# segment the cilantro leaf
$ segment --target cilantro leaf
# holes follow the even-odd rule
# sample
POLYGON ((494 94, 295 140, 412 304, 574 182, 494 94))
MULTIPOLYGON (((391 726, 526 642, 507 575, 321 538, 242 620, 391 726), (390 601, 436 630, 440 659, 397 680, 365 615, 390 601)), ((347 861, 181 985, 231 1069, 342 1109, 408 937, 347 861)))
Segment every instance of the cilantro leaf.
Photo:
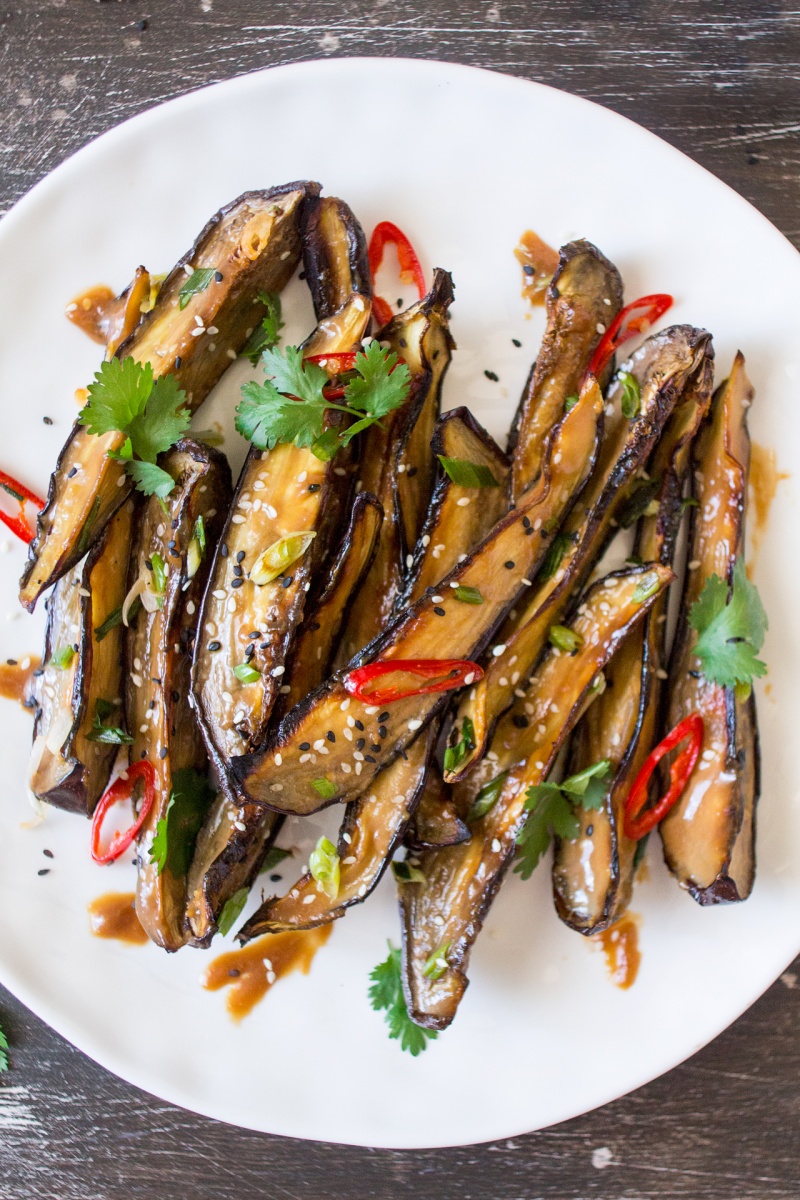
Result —
POLYGON ((92 729, 87 735, 88 740, 105 744, 122 745, 131 745, 134 740, 123 728, 109 723, 109 719, 117 712, 116 706, 106 700, 98 698, 95 705, 95 715, 92 729))
POLYGON ((287 858, 292 857, 292 852, 273 845, 268 852, 259 870, 259 874, 263 874, 273 869, 280 864, 287 858))
POLYGON ((244 887, 235 892, 225 903, 220 913, 217 923, 218 932, 223 936, 227 935, 233 927, 245 906, 250 888, 244 887))
POLYGON ((409 1016, 402 989, 400 950, 389 944, 389 956, 374 968, 370 975, 369 1001, 375 1011, 384 1011, 390 1039, 400 1040, 401 1048, 415 1057, 426 1049, 429 1041, 437 1039, 437 1031, 417 1026, 409 1016))
POLYGON ((150 858, 157 866, 160 875, 166 866, 177 879, 187 873, 192 858, 196 839, 215 794, 204 774, 190 768, 175 770, 172 776, 173 788, 165 815, 158 821, 150 852, 150 858))
POLYGON ((163 499, 170 495, 175 483, 173 477, 165 470, 154 463, 139 461, 132 461, 128 464, 127 472, 134 481, 137 490, 147 496, 155 495, 163 499))
POLYGON ((272 293, 260 292, 258 299, 265 305, 267 310, 260 324, 253 332, 241 352, 255 367, 264 350, 270 349, 277 345, 279 338, 280 332, 283 327, 281 303, 279 295, 272 293))
POLYGON ((409 393, 411 377, 408 365, 399 362, 397 353, 382 349, 378 340, 372 340, 364 351, 357 354, 354 364, 356 374, 345 386, 345 399, 350 406, 378 420, 403 404, 409 393))
POLYGON ((768 625, 768 619, 756 588, 747 578, 744 563, 740 556, 735 563, 731 590, 716 574, 707 579, 702 592, 689 613, 689 625, 699 634, 694 651, 700 660, 702 672, 706 679, 723 687, 733 687, 738 684, 751 685, 753 679, 767 674, 766 664, 756 657, 762 646, 768 625))
POLYGON ((9 1045, 8 1041, 1 1027, 0 1029, 0 1073, 7 1071, 9 1068, 8 1052, 9 1045))
POLYGON ((262 357, 267 379, 272 381, 273 385, 278 392, 305 401, 322 402, 322 389, 328 382, 328 375, 318 364, 303 360, 302 351, 296 347, 289 346, 283 352, 274 348, 265 351, 262 357))
POLYGON ((448 774, 459 770, 471 751, 476 747, 474 724, 470 718, 465 716, 462 721, 460 737, 456 743, 447 747, 444 753, 444 769, 448 774))
POLYGON ((166 451, 177 442, 190 425, 191 416, 186 407, 186 396, 172 375, 163 375, 155 381, 143 412, 134 417, 126 427, 134 454, 144 461, 155 462, 158 455, 166 451))
POLYGON ((581 807, 588 810, 597 810, 601 808, 607 792, 606 780, 611 770, 611 763, 609 759, 604 759, 563 780, 560 786, 561 791, 579 800, 581 807))
POLYGON ((214 278, 216 272, 216 268, 198 268, 193 271, 184 284, 179 293, 179 307, 182 311, 188 304, 192 297, 206 290, 214 278))
POLYGON ((516 840, 520 853, 514 870, 528 880, 549 846, 553 835, 569 839, 575 838, 581 828, 574 809, 579 805, 586 809, 596 810, 602 806, 607 789, 602 782, 609 774, 611 767, 610 760, 602 760, 563 780, 561 784, 547 782, 529 787, 526 793, 525 809, 530 813, 516 840))
POLYGON ((272 382, 268 380, 262 385, 250 381, 241 388, 243 398, 236 411, 235 425, 238 432, 261 450, 272 449, 278 443, 293 443, 301 448, 312 446, 322 435, 324 428, 324 414, 327 406, 321 396, 318 401, 299 402, 280 393, 272 382))
POLYGON ((130 358, 121 360, 113 358, 102 363, 93 382, 88 389, 88 400, 77 419, 93 434, 100 435, 113 431, 125 432, 129 424, 144 411, 154 385, 153 370, 149 363, 141 364, 130 358))

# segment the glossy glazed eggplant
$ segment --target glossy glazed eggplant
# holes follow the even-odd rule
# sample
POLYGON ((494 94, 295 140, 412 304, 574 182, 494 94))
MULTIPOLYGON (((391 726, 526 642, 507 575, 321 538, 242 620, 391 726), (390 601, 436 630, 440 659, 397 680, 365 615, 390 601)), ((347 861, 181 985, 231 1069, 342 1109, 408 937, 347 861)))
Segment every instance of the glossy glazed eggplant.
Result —
POLYGON ((33 697, 35 705, 34 737, 29 776, 29 789, 38 799, 64 809, 90 816, 108 783, 120 742, 108 730, 116 729, 126 733, 123 687, 121 607, 125 596, 134 502, 133 498, 120 508, 85 559, 59 580, 47 604, 48 615, 42 673, 34 679, 33 697))
POLYGON ((560 749, 591 696, 595 681, 628 633, 674 576, 668 568, 649 566, 618 573, 596 583, 583 600, 572 626, 583 640, 574 656, 549 651, 519 706, 520 723, 509 721, 495 762, 484 761, 473 775, 455 789, 459 811, 466 815, 482 784, 506 773, 494 805, 472 824, 469 841, 422 854, 417 865, 426 881, 402 886, 401 893, 404 942, 404 986, 408 1011, 414 1022, 429 1028, 443 1029, 452 1021, 468 983, 466 972, 471 949, 516 851, 516 839, 524 823, 526 790, 545 779, 560 749), (448 965, 437 979, 425 972, 427 962, 438 952, 448 965))
POLYGON ((126 635, 126 707, 133 743, 130 751, 132 763, 146 758, 156 770, 156 800, 138 837, 136 913, 152 941, 172 952, 186 941, 185 922, 186 876, 198 830, 207 813, 210 796, 206 781, 207 761, 201 733, 190 704, 190 666, 200 602, 210 566, 210 548, 218 540, 231 497, 231 473, 224 455, 186 437, 165 455, 164 463, 177 482, 164 508, 158 497, 151 497, 138 517, 131 556, 129 598, 138 595, 143 603, 137 614, 126 613, 129 624, 126 635), (166 861, 153 859, 155 834, 163 820, 167 829, 166 861))
POLYGON ((438 763, 433 761, 427 773, 424 788, 404 836, 404 844, 413 851, 430 850, 461 843, 470 837, 469 828, 459 815, 451 795, 451 788, 443 779, 438 763))
POLYGON ((580 400, 552 431, 542 476, 524 505, 505 516, 483 542, 432 591, 395 617, 390 626, 348 665, 293 709, 260 751, 234 759, 230 767, 239 787, 250 798, 283 812, 309 813, 335 802, 349 802, 371 786, 373 777, 407 747, 452 698, 448 692, 398 699, 384 712, 348 691, 344 683, 349 670, 386 659, 471 659, 481 651, 544 557, 556 527, 590 472, 595 458, 602 401, 598 388, 586 390, 580 400), (451 585, 479 588, 483 603, 473 606, 449 596, 451 585), (349 721, 360 722, 365 736, 365 751, 354 751, 344 733, 349 721))
MULTIPOLYGON (((607 760, 613 765, 602 809, 577 811, 580 831, 574 840, 556 840, 553 867, 553 888, 557 912, 563 921, 584 934, 596 933, 616 921, 628 906, 633 886, 636 842, 626 837, 623 830, 625 800, 647 757, 657 743, 666 672, 666 628, 668 595, 664 592, 606 669, 606 689, 593 703, 571 738, 567 774, 572 775, 598 761, 607 760)), ((670 419, 648 467, 648 478, 640 481, 640 493, 630 498, 633 511, 646 507, 637 524, 633 555, 671 567, 683 509, 682 499, 690 461, 693 440, 709 408, 713 381, 713 354, 710 345, 670 419)))
MULTIPOLYGON (((299 182, 243 195, 216 214, 166 278, 152 310, 144 314, 129 337, 116 349, 116 356, 151 363, 155 377, 171 373, 186 392, 189 409, 196 410, 240 351, 265 312, 258 292, 280 292, 293 273, 301 255, 299 220, 303 199, 320 191, 317 183, 299 182), (213 268, 219 274, 181 309, 180 292, 193 270, 213 268)), ((31 612, 41 594, 80 559, 100 535, 107 522, 133 488, 123 463, 108 456, 122 446, 123 434, 93 435, 76 422, 58 459, 20 585, 20 602, 31 612)))
POLYGON ((372 287, 366 240, 363 230, 348 205, 340 199, 333 197, 308 196, 303 206, 302 229, 304 273, 311 293, 317 320, 321 321, 340 308, 350 294, 354 292, 371 299, 372 287))
MULTIPOLYGON (((264 740, 272 711, 280 691, 309 595, 324 575, 324 566, 335 547, 353 483, 354 444, 338 451, 328 463, 291 443, 281 443, 265 453, 251 446, 238 482, 230 514, 215 555, 203 604, 195 653, 192 681, 199 716, 210 755, 233 800, 227 769, 229 759, 259 746, 264 740), (279 574, 260 583, 255 572, 264 551, 292 535, 306 535, 296 542, 300 553, 279 574), (235 672, 245 666, 252 670, 254 678, 241 680, 235 672)), ((370 321, 370 301, 353 294, 339 311, 321 322, 305 348, 308 354, 351 351, 361 342, 370 321)), ((348 419, 340 413, 331 413, 332 425, 348 419)))
POLYGON ((449 273, 436 269, 430 293, 379 331, 380 340, 406 362, 411 374, 411 389, 404 405, 367 430, 362 449, 361 488, 377 496, 385 513, 376 556, 351 612, 337 664, 343 665, 385 628, 410 565, 410 557, 422 527, 430 499, 436 466, 430 443, 439 413, 441 389, 454 346, 449 330, 449 308, 453 301, 453 286, 449 273))
MULTIPOLYGON (((622 283, 618 270, 589 241, 581 240, 564 245, 560 250, 558 267, 548 288, 546 299, 547 324, 541 347, 525 387, 509 438, 509 451, 513 459, 512 496, 516 501, 533 482, 541 471, 546 437, 563 412, 566 399, 580 392, 589 363, 603 333, 616 316, 622 305, 622 283)), ((610 367, 599 381, 601 388, 605 388, 610 372, 610 367)))
POLYGON ((686 619, 709 577, 714 574, 731 584, 736 563, 744 558, 744 521, 750 453, 747 415, 754 393, 746 374, 744 357, 738 353, 729 378, 716 390, 709 418, 697 440, 693 460, 695 508, 691 510, 688 561, 698 565, 687 570, 669 673, 666 729, 671 729, 690 712, 699 712, 704 721, 703 752, 679 800, 659 827, 666 863, 679 882, 701 906, 740 901, 749 897, 755 878, 755 817, 760 788, 760 758, 754 697, 707 681, 693 652, 697 637, 686 619))
POLYGON ((464 778, 490 747, 495 725, 513 702, 520 681, 528 677, 546 643, 551 625, 558 624, 601 556, 633 492, 639 487, 639 473, 643 470, 673 410, 706 356, 711 335, 690 326, 673 326, 648 338, 623 366, 607 394, 603 436, 595 472, 559 531, 558 553, 541 572, 530 598, 515 606, 501 628, 498 641, 507 648, 502 655, 483 660, 484 676, 462 700, 457 720, 470 719, 474 732, 474 748, 463 761, 457 778, 464 778), (640 407, 635 419, 624 417, 621 404, 626 376, 633 376, 640 391, 640 407))

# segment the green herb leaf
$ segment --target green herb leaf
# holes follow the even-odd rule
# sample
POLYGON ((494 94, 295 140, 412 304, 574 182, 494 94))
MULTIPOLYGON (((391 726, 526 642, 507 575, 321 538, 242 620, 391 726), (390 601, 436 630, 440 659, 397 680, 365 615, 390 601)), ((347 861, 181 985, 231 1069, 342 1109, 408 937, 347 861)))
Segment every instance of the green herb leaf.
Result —
POLYGON ((261 672, 256 668, 247 663, 237 664, 233 669, 233 673, 239 681, 245 684, 255 683, 261 679, 261 672))
POLYGON ((260 324, 253 332, 242 350, 242 355, 248 358, 252 364, 256 365, 263 352, 276 346, 279 340, 280 331, 283 327, 281 303, 279 295, 272 293, 260 292, 258 298, 265 305, 267 310, 260 324))
POLYGON ((259 871, 259 874, 263 874, 272 870, 283 862, 287 858, 292 857, 292 851, 273 846, 269 850, 259 871))
POLYGON ((537 576, 537 582, 545 582, 555 575, 564 557, 577 535, 561 534, 555 536, 550 544, 537 576))
POLYGON ((329 898, 335 900, 338 895, 340 883, 340 860, 336 848, 328 838, 323 836, 318 841, 309 858, 309 868, 311 875, 329 898))
POLYGON ((661 485, 658 479, 647 479, 639 482, 617 512, 616 519, 621 527, 627 529, 637 522, 646 512, 658 493, 661 485))
POLYGON ((603 781, 606 780, 611 770, 611 760, 605 759, 593 764, 581 771, 563 780, 560 786, 561 791, 579 800, 581 807, 588 810, 597 810, 601 808, 607 792, 607 788, 603 781))
POLYGON ((438 459, 448 477, 458 486, 472 488, 497 487, 501 486, 490 469, 485 465, 470 462, 466 460, 438 455, 438 459))
POLYGON ((193 539, 197 541, 201 556, 204 557, 207 549, 206 533, 203 514, 199 514, 195 522, 193 530, 193 539))
POLYGON ((324 414, 327 406, 323 400, 301 403, 280 393, 272 382, 268 380, 264 384, 248 383, 241 388, 243 398, 236 410, 235 426, 238 432, 261 450, 271 449, 279 443, 292 443, 301 448, 311 447, 322 436, 324 429, 324 414))
POLYGON ((152 590, 159 603, 159 607, 162 607, 166 589, 167 573, 166 566, 163 558, 158 552, 154 552, 151 556, 150 561, 152 565, 153 585, 152 590))
POLYGON ((460 585, 453 590, 454 598, 460 602, 472 605, 484 604, 484 597, 478 588, 465 585, 460 585))
POLYGON ((9 1067, 9 1061, 7 1052, 9 1048, 9 1043, 1 1027, 0 1030, 0 1073, 8 1071, 9 1067))
POLYGON ((657 573, 655 571, 646 573, 641 577, 634 590, 632 598, 634 604, 643 603, 655 595, 660 586, 660 580, 657 573))
POLYGON ((140 461, 133 461, 128 464, 127 472, 134 481, 137 490, 147 496, 155 495, 163 500, 167 498, 173 490, 175 481, 167 471, 152 463, 140 461))
POLYGON ((172 374, 158 377, 153 385, 143 412, 135 416, 123 429, 129 435, 135 457, 147 462, 155 462, 158 455, 170 449, 189 428, 191 416, 186 406, 187 398, 172 374))
POLYGON ((437 980, 445 973, 449 966, 447 959, 447 955, 451 948, 452 943, 449 941, 440 945, 428 958, 423 968, 423 973, 428 979, 437 980))
POLYGON ((767 674, 766 664, 755 656, 762 647, 768 624, 768 619, 756 587, 747 578, 743 558, 736 559, 730 593, 727 584, 716 575, 707 578, 702 592, 689 613, 689 625, 699 634, 694 652, 700 660, 703 674, 707 680, 723 687, 752 684, 753 679, 767 674))
POLYGON ((132 421, 144 412, 154 385, 153 369, 150 363, 141 364, 130 358, 121 359, 113 358, 102 363, 88 389, 88 400, 77 419, 91 434, 100 435, 114 431, 125 432, 132 421))
POLYGON ((47 665, 60 670, 65 670, 70 666, 77 652, 74 646, 70 645, 65 645, 58 648, 52 655, 47 665))
POLYGON ((408 397, 411 380, 409 368, 405 363, 400 363, 395 353, 381 347, 380 343, 375 339, 368 344, 364 351, 357 354, 354 363, 355 376, 345 385, 345 401, 349 406, 362 412, 374 419, 379 419, 402 405, 408 397))
POLYGON ((639 413, 641 406, 641 391, 639 383, 635 376, 627 372, 619 372, 618 379, 622 387, 621 408, 623 416, 630 420, 634 419, 639 413))
POLYGON ((395 880, 398 884, 417 883, 425 883, 426 877, 420 869, 410 864, 408 860, 392 861, 392 868, 395 880))
POLYGON ((469 717, 463 717, 460 737, 455 745, 446 747, 444 754, 444 768, 447 773, 452 773, 458 770, 467 758, 469 754, 476 747, 474 725, 469 717))
POLYGON ((478 793, 472 803, 466 817, 467 824, 471 825, 483 817, 493 808, 501 793, 508 771, 500 774, 483 786, 478 793))
POLYGON ((312 781, 312 786, 323 799, 331 799, 336 796, 338 790, 336 785, 331 781, 324 777, 312 781))
POLYGON ((566 653, 575 654, 583 643, 583 638, 575 631, 564 625, 557 624, 550 627, 549 634, 549 642, 558 649, 566 653))
POLYGON ((547 782, 529 787, 526 793, 525 807, 529 815, 517 838, 519 857, 514 869, 524 879, 528 879, 549 846, 553 834, 568 839, 576 838, 580 828, 575 812, 575 805, 594 810, 601 807, 607 790, 601 781, 608 775, 611 765, 609 760, 601 760, 558 784, 547 782))
POLYGON ((102 641, 109 632, 122 624, 122 609, 121 606, 112 611, 106 619, 100 625, 94 629, 95 637, 96 641, 102 641))
POLYGON ((150 852, 150 858, 157 866, 160 875, 166 866, 177 879, 184 876, 189 869, 197 837, 215 795, 204 774, 189 768, 175 770, 172 774, 172 789, 165 816, 158 821, 150 852))
POLYGON ((226 902, 221 911, 217 924, 218 932, 224 937, 229 933, 237 921, 246 904, 249 892, 248 887, 243 887, 235 892, 226 902))
POLYGON ((201 268, 193 271, 179 291, 179 309, 184 310, 192 297, 206 290, 214 278, 216 272, 215 268, 201 268))
POLYGON ((565 414, 570 412, 579 402, 579 397, 576 393, 571 395, 567 396, 564 402, 564 410, 565 414))
POLYGON ((109 724, 109 719, 117 713, 117 706, 103 699, 97 699, 95 707, 95 715, 92 729, 87 735, 88 740, 106 744, 129 745, 135 740, 121 726, 109 724))
POLYGON ((425 1050, 429 1042, 437 1038, 437 1031, 420 1027, 413 1022, 408 1013, 402 989, 400 951, 389 944, 389 956, 371 972, 369 994, 371 1006, 377 1011, 385 1011, 389 1037, 400 1041, 401 1048, 415 1057, 425 1050))

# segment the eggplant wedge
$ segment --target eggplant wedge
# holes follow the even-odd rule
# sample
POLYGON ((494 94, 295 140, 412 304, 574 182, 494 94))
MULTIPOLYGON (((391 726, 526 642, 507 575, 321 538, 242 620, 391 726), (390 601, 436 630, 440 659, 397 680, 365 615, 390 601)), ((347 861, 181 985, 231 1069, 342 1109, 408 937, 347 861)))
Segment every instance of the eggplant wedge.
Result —
MULTIPOLYGON (((355 467, 352 447, 339 450, 330 462, 323 462, 309 450, 284 442, 265 452, 250 448, 236 488, 231 511, 213 562, 203 605, 194 659, 193 684, 199 718, 212 761, 229 788, 228 760, 262 744, 280 691, 309 595, 335 546, 352 486, 355 467), (287 546, 286 570, 261 572, 267 550, 287 546)), ((339 311, 321 323, 305 348, 309 354, 352 351, 361 341, 370 321, 370 301, 353 294, 339 311)), ((331 413, 332 424, 348 418, 331 413)))
POLYGON ((350 671, 388 659, 471 659, 485 648, 493 633, 541 563, 556 528, 594 465, 603 398, 596 387, 585 390, 580 400, 552 431, 543 472, 525 504, 504 517, 479 547, 437 585, 439 594, 431 591, 395 617, 387 629, 348 665, 293 709, 277 730, 257 752, 235 758, 230 768, 238 787, 251 799, 280 811, 308 814, 334 802, 345 803, 363 794, 377 774, 413 742, 421 729, 439 714, 452 697, 446 693, 415 695, 395 700, 385 713, 366 699, 350 694, 345 684, 350 671), (479 589, 482 604, 461 603, 453 593, 458 586, 479 589), (345 732, 363 731, 365 749, 353 748, 345 732))
POLYGON ((592 587, 580 606, 573 627, 582 640, 574 656, 550 650, 527 690, 525 704, 519 708, 524 724, 509 722, 497 761, 480 765, 486 776, 477 787, 473 776, 456 788, 461 813, 468 814, 482 784, 501 778, 493 805, 472 823, 468 842, 421 854, 417 865, 425 881, 401 887, 403 934, 404 988, 409 1015, 417 1024, 441 1030, 451 1024, 468 983, 466 972, 470 951, 515 853, 517 837, 524 824, 526 789, 545 780, 559 751, 592 694, 594 683, 625 637, 674 577, 669 569, 653 565, 613 574, 592 587), (438 956, 447 966, 437 975, 425 967, 438 956))
POLYGON ((48 615, 42 673, 34 679, 35 723, 29 782, 30 789, 37 799, 90 817, 109 780, 119 746, 127 740, 123 699, 122 630, 121 609, 125 596, 134 502, 131 498, 117 513, 83 561, 60 579, 47 603, 48 615))
MULTIPOLYGON (((509 440, 509 450, 513 459, 512 492, 515 502, 537 478, 542 468, 544 446, 549 431, 562 415, 567 398, 579 393, 590 361, 604 331, 611 323, 621 308, 623 291, 619 271, 589 241, 581 240, 562 246, 559 256, 559 264, 547 291, 546 302, 547 325, 538 357, 532 368, 521 399, 509 440)), ((608 372, 599 381, 602 389, 608 381, 608 372)))
POLYGON ((503 655, 483 661, 484 675, 462 699, 458 715, 459 724, 467 717, 473 725, 473 746, 453 778, 464 778, 490 747, 496 723, 511 706, 521 683, 533 668, 548 640, 550 627, 558 624, 596 565, 640 485, 639 473, 643 471, 653 450, 688 383, 701 370, 711 338, 707 332, 688 326, 673 326, 648 338, 622 367, 607 395, 603 438, 594 475, 576 501, 541 572, 529 600, 515 607, 499 632, 499 642, 506 647, 503 655), (623 414, 621 405, 624 389, 632 378, 640 399, 637 415, 630 420, 623 414))
POLYGON ((679 800, 659 826, 665 860, 671 872, 700 905, 736 902, 748 898, 755 879, 755 818, 760 789, 760 757, 754 696, 706 681, 693 650, 698 637, 687 621, 690 611, 712 574, 732 585, 735 565, 744 558, 744 522, 750 454, 747 413, 754 394, 746 374, 744 357, 737 353, 730 377, 716 390, 709 419, 697 439, 693 460, 695 508, 690 511, 689 558, 669 674, 666 728, 670 729, 690 713, 698 712, 704 720, 703 752, 679 800))
POLYGON ((365 432, 360 479, 362 489, 376 495, 384 510, 384 521, 375 559, 351 612, 339 659, 343 665, 385 628, 400 590, 429 505, 436 465, 431 449, 431 441, 440 406, 441 389, 454 346, 449 330, 449 309, 453 301, 453 286, 450 274, 437 268, 430 293, 379 331, 379 338, 407 364, 411 374, 411 388, 405 404, 365 432))
POLYGON ((185 922, 186 876, 198 831, 207 812, 212 793, 206 779, 207 761, 201 733, 191 708, 190 667, 199 606, 211 562, 207 550, 219 537, 232 492, 228 462, 220 453, 186 437, 165 455, 165 466, 177 481, 165 512, 158 497, 150 497, 138 521, 132 553, 126 616, 131 621, 126 634, 127 712, 132 737, 131 762, 147 759, 155 769, 155 801, 138 837, 136 913, 152 941, 172 952, 186 941, 185 922), (134 618, 131 614, 132 600, 138 596, 143 604, 134 618))
MULTIPOLYGON (((667 595, 665 591, 629 637, 606 671, 606 688, 589 708, 570 741, 568 774, 574 774, 596 762, 607 759, 612 766, 603 807, 599 810, 578 809, 579 832, 573 840, 556 839, 553 867, 553 890, 558 916, 567 924, 585 935, 601 931, 618 919, 628 906, 633 887, 637 842, 626 837, 623 830, 625 803, 633 783, 658 740, 664 688, 666 653, 667 595)), ((641 481, 628 506, 634 512, 646 509, 638 521, 633 551, 635 557, 671 567, 683 510, 682 499, 690 465, 692 442, 710 406, 713 381, 713 353, 710 346, 668 423, 649 465, 648 479, 641 481)))
POLYGON ((340 308, 350 294, 354 292, 371 299, 372 287, 366 239, 362 228, 346 203, 335 197, 309 196, 304 203, 302 229, 304 272, 311 293, 317 320, 321 321, 340 308))
POLYGON ((469 828, 459 815, 451 795, 450 786, 446 784, 435 761, 427 773, 423 792, 404 836, 404 844, 413 851, 430 850, 461 843, 470 837, 469 828))
MULTIPOLYGON (((305 197, 318 194, 319 185, 303 181, 243 195, 215 215, 164 281, 152 310, 144 314, 129 337, 116 349, 116 356, 151 364, 155 377, 171 373, 186 394, 189 409, 196 410, 243 347, 265 312, 259 292, 279 293, 293 274, 301 255, 300 216, 305 197), (192 271, 213 269, 216 273, 206 287, 183 305, 180 293, 192 271)), ((76 422, 58 459, 20 584, 20 603, 31 612, 42 592, 80 560, 132 489, 124 464, 108 455, 119 450, 125 438, 120 432, 94 436, 76 422)))

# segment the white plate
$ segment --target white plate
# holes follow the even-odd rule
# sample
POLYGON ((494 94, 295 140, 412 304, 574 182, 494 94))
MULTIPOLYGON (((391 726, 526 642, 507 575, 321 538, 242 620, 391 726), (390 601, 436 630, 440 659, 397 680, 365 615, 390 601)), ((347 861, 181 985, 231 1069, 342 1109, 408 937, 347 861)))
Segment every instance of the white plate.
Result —
MULTIPOLYGON (((59 812, 31 832, 23 782, 31 718, 8 703, 3 707, 0 752, 5 782, 0 822, 0 979, 33 1010, 97 1062, 157 1096, 216 1118, 271 1133, 382 1147, 427 1147, 509 1136, 560 1121, 613 1099, 679 1063, 727 1026, 770 984, 800 948, 800 810, 797 763, 798 563, 780 550, 797 546, 800 421, 796 319, 800 260, 787 241, 748 204, 678 152, 618 115, 561 92, 479 70, 421 61, 344 59, 277 68, 190 94, 137 117, 88 146, 37 186, 0 224, 0 415, 2 464, 42 490, 75 411, 72 389, 89 382, 98 350, 63 319, 63 303, 83 288, 105 280, 121 287, 139 262, 163 271, 183 253, 211 212, 244 190, 309 176, 349 201, 369 232, 378 219, 394 219, 412 236, 426 268, 447 266, 457 282, 452 325, 460 347, 446 385, 445 405, 468 404, 493 433, 503 437, 541 331, 541 315, 528 320, 512 250, 521 231, 531 226, 553 245, 586 235, 621 267, 628 299, 655 290, 675 293, 674 320, 704 324, 714 332, 720 373, 741 345, 758 392, 751 423, 755 440, 777 448, 780 468, 796 474, 780 486, 756 574, 771 619, 769 695, 759 694, 765 768, 755 893, 745 905, 703 910, 676 887, 652 854, 651 880, 637 888, 633 908, 642 915, 642 968, 634 988, 624 993, 608 982, 602 955, 556 920, 544 867, 529 884, 508 880, 471 958, 471 985, 453 1027, 415 1061, 401 1052, 367 1002, 368 975, 399 931, 391 882, 337 925, 308 976, 290 975, 239 1026, 228 1020, 224 993, 207 993, 198 985, 207 957, 187 949, 175 957, 89 936, 85 905, 102 891, 133 887, 129 862, 102 871, 89 862, 87 824, 59 812)), ((43 619, 18 615, 14 596, 24 552, 18 543, 0 557, 0 657, 18 656, 39 646, 43 619)), ((245 366, 238 364, 198 419, 201 426, 234 400, 245 366)), ((291 306, 297 337, 310 325, 310 308, 298 283, 291 306)))

